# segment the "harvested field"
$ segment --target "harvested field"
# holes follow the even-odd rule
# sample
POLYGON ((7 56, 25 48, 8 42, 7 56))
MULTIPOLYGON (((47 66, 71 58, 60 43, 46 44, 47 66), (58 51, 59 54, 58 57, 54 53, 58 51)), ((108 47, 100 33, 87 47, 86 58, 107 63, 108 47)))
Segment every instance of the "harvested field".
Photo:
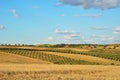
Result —
POLYGON ((119 80, 120 78, 120 66, 93 66, 89 65, 85 66, 81 65, 42 65, 36 64, 26 65, 18 64, 20 65, 12 64, 0 64, 0 80, 119 80))

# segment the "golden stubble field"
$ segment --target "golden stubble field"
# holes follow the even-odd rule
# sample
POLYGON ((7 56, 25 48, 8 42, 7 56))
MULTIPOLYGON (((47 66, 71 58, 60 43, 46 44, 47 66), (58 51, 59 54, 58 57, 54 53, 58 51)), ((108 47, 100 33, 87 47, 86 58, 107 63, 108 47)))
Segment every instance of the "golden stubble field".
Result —
POLYGON ((48 64, 50 65, 46 64, 0 64, 0 80, 119 80, 120 78, 120 66, 114 66, 94 65, 95 66, 91 65, 58 65, 48 64))

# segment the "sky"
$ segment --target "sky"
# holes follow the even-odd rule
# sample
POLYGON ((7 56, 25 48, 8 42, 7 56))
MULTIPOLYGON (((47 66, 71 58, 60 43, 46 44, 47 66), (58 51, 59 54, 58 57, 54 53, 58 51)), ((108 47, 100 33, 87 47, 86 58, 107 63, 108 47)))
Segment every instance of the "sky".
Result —
POLYGON ((120 0, 0 0, 0 44, 58 44, 62 43, 71 44, 109 44, 120 43, 120 0))

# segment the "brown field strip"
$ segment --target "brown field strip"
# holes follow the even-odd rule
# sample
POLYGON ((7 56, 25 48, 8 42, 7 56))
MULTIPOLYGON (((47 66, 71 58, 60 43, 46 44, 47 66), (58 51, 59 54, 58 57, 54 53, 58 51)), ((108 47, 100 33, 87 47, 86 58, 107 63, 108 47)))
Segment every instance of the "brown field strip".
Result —
POLYGON ((16 48, 28 49, 35 49, 39 50, 52 49, 56 49, 65 50, 69 50, 82 51, 91 51, 89 49, 85 49, 73 48, 47 48, 35 47, 18 47, 16 48))
POLYGON ((57 48, 59 49, 66 50, 70 50, 81 51, 90 51, 90 49, 86 49, 74 48, 57 48))
POLYGON ((110 64, 114 63, 115 64, 120 65, 120 62, 118 61, 106 59, 97 57, 90 56, 86 55, 76 54, 62 53, 56 52, 49 52, 43 51, 46 53, 55 55, 62 56, 74 59, 87 61, 92 62, 96 62, 104 64, 110 64))

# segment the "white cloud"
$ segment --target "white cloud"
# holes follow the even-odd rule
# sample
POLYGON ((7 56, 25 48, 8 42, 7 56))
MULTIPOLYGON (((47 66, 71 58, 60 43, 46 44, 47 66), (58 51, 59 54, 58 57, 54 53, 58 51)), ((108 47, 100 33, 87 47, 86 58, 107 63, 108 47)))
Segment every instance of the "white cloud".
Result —
POLYGON ((4 25, 0 25, 0 30, 6 29, 5 28, 5 26, 4 25))
POLYGON ((54 5, 57 7, 61 5, 62 4, 58 2, 54 5))
POLYGON ((56 29, 55 32, 57 34, 68 35, 73 34, 77 34, 78 32, 77 31, 73 31, 63 30, 56 29))
POLYGON ((55 33, 59 33, 60 31, 61 30, 57 29, 56 28, 55 33))
POLYGON ((80 40, 81 36, 79 35, 75 36, 71 35, 64 35, 64 39, 67 40, 80 40))
POLYGON ((120 27, 116 27, 114 33, 115 34, 120 34, 120 27))
POLYGON ((16 9, 9 9, 9 13, 10 11, 16 18, 20 18, 20 16, 17 12, 16 9))
POLYGON ((107 30, 109 28, 105 27, 91 27, 91 29, 98 30, 107 30))
POLYGON ((67 15, 65 14, 60 15, 63 17, 64 17, 67 15))
POLYGON ((89 9, 92 8, 105 10, 103 9, 110 9, 115 8, 120 6, 120 0, 58 0, 57 4, 62 5, 60 4, 65 5, 79 6, 84 9, 89 9))
POLYGON ((96 17, 102 17, 104 15, 100 14, 76 14, 73 16, 80 17, 93 17, 91 18, 96 17))
POLYGON ((50 36, 50 38, 49 36, 47 41, 53 41, 54 39, 54 38, 50 36))
POLYGON ((64 35, 64 39, 67 40, 71 40, 72 38, 72 37, 68 35, 64 35))
POLYGON ((40 7, 36 5, 32 6, 33 9, 40 9, 40 7))
POLYGON ((75 31, 62 30, 57 29, 56 28, 55 33, 58 34, 62 35, 65 40, 76 40, 80 38, 81 36, 79 32, 75 31))
POLYGON ((98 39, 102 41, 107 41, 114 40, 116 38, 114 36, 110 36, 102 35, 104 36, 99 36, 98 39))
POLYGON ((120 32, 116 31, 115 30, 114 34, 120 34, 120 32))

